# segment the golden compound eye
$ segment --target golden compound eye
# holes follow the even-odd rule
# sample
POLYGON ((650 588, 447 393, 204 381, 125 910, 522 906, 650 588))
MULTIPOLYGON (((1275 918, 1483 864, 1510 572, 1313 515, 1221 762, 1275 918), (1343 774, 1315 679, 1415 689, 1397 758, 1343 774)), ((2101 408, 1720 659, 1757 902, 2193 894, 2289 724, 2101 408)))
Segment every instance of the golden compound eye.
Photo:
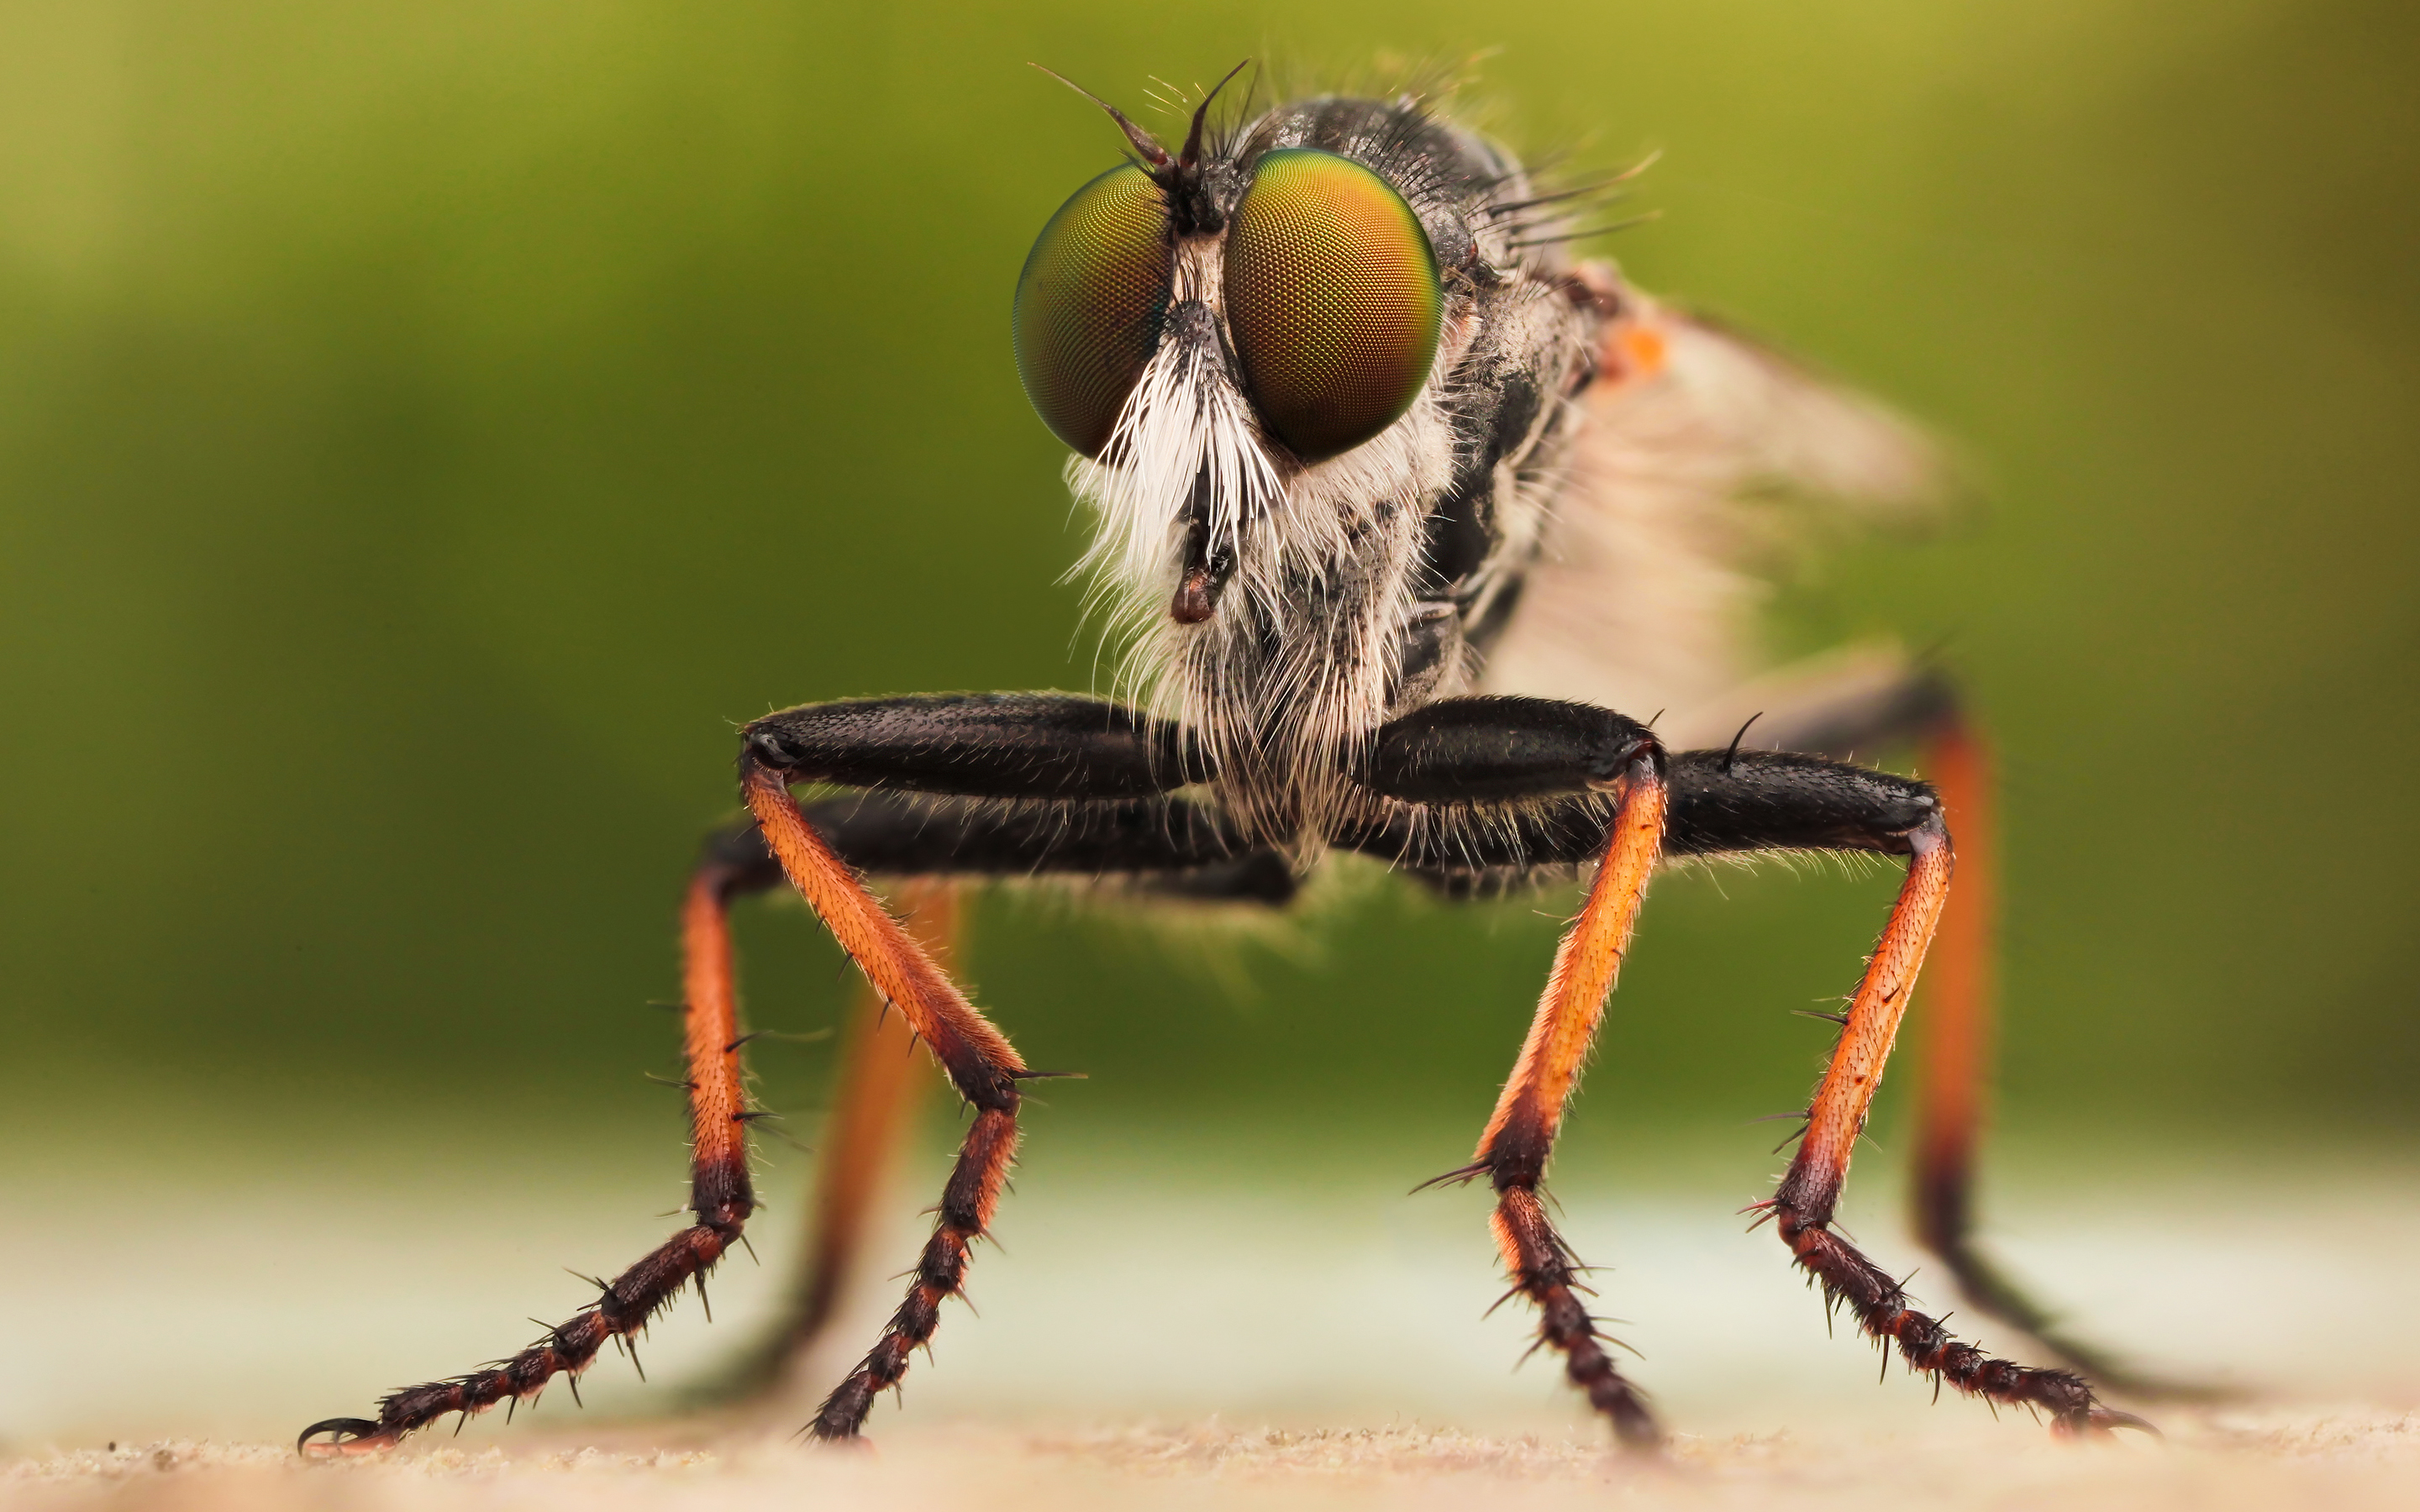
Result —
POLYGON ((1442 295, 1434 253, 1418 217, 1380 177, 1349 159, 1315 149, 1293 148, 1267 152, 1233 215, 1224 259, 1225 310, 1239 359, 1263 421, 1307 462, 1336 455, 1376 436, 1408 409, 1426 380, 1438 342, 1442 295))
POLYGON ((1130 164, 1104 173, 1063 203, 1037 238, 1019 276, 1012 318, 1018 374, 1029 399, 1048 428, 1072 449, 1095 456, 1109 441, 1118 415, 1157 345, 1170 296, 1172 258, 1169 216, 1162 192, 1144 170, 1130 164))

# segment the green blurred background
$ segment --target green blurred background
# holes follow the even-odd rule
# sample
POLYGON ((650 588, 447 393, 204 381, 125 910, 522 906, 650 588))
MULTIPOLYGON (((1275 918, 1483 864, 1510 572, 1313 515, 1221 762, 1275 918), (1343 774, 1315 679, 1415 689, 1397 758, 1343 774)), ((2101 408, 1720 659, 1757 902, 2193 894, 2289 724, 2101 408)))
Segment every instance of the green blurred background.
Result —
MULTIPOLYGON (((484 1183, 489 1151, 567 1132, 669 1178, 677 1110, 639 1074, 672 1062, 673 904, 697 835, 730 812, 734 723, 793 702, 904 690, 1091 686, 1057 447, 1023 404, 1007 350, 1008 295, 1030 238, 1065 193, 1116 157, 1111 131, 1028 59, 1142 108, 1153 74, 1190 86, 1253 54, 1310 75, 1487 54, 1470 98, 1517 145, 1614 166, 1661 147, 1640 199, 1664 216, 1612 246, 1637 281, 1720 311, 1888 396, 1954 440, 1986 482, 1982 519, 1942 542, 1859 542, 1806 567, 1776 597, 1776 651, 1874 633, 1948 646, 2007 751, 2006 1133, 2019 1147, 2288 1136, 2381 1149, 2415 1133, 2420 933, 2409 922, 2420 795, 2393 764, 2420 733, 2420 10, 2381 0, 1584 5, 994 6, 10 3, 0 5, 0 970, 9 1163, 24 1172, 104 1146, 129 1173, 202 1148, 255 1164, 343 1152, 360 1171, 484 1183)), ((1295 927, 1183 931, 1047 901, 985 900, 965 960, 1032 1063, 1092 1073, 1053 1088, 1038 1123, 1053 1145, 1402 1139, 1423 1172, 1456 1159, 1512 1057, 1566 899, 1453 911, 1365 878, 1295 927)), ((1652 1137, 1761 1172, 1772 1131, 1742 1120, 1797 1104, 1824 1036, 1789 1012, 1850 986, 1891 879, 1813 870, 1667 879, 1654 898, 1574 1137, 1574 1161, 1619 1169, 1652 1137)), ((754 1021, 800 1032, 836 1022, 849 984, 796 908, 752 903, 741 924, 754 1021)), ((831 1048, 771 1044, 764 1094, 811 1140, 831 1048)))

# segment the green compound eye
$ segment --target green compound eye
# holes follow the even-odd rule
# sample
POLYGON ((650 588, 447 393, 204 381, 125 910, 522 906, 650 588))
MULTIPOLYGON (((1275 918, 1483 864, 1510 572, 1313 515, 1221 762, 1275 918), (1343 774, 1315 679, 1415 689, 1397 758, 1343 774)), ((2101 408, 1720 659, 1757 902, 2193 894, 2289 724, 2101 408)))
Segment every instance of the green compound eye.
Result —
POLYGON ((1043 229, 1024 264, 1014 302, 1013 330, 1019 377, 1029 399, 1047 427, 1072 449, 1094 456, 1109 443, 1121 409, 1156 347, 1170 296, 1172 253, 1168 211, 1161 191, 1146 172, 1129 163, 1094 178, 1067 200, 1043 229))
POLYGON ((1437 347, 1442 301, 1435 258, 1420 223, 1404 200, 1377 175, 1349 159, 1311 148, 1269 151, 1259 162, 1255 177, 1234 212, 1223 259, 1226 314, 1238 356, 1264 424, 1308 462, 1336 455, 1374 437, 1406 411, 1425 382, 1437 347))

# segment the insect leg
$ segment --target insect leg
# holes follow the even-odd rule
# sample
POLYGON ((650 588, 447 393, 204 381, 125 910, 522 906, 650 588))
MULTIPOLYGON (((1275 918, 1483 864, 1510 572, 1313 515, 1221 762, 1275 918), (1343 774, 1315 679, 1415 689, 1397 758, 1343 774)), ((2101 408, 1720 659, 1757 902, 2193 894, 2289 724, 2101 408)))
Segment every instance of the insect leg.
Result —
POLYGON ((1832 1302, 1846 1304, 1866 1334, 1900 1353, 1910 1365, 1992 1401, 2040 1408, 2064 1435, 2148 1424, 2101 1405, 2086 1379, 2071 1371, 2021 1366, 1952 1337, 1936 1319, 1916 1310, 1901 1285, 1831 1228, 1835 1206, 1917 976, 1947 900, 1955 859, 1940 799, 1923 783, 1802 755, 1705 751, 1676 756, 1671 764, 1675 798, 1669 847, 1677 855, 1780 848, 1858 849, 1908 856, 1907 875, 1847 1012, 1828 1069, 1817 1088, 1795 1158, 1767 1209, 1795 1257, 1832 1302))
POLYGON ((1012 1046, 886 911, 809 821, 788 791, 793 782, 836 781, 984 796, 1119 798, 1156 794, 1187 780, 1187 764, 1167 727, 1114 705, 1052 696, 985 695, 804 707, 757 720, 745 732, 740 765, 742 795, 785 875, 871 982, 925 1044, 974 1115, 939 1203, 936 1227, 913 1271, 908 1293, 866 1357, 822 1404, 807 1431, 826 1441, 857 1437, 876 1396, 903 1380, 910 1352, 932 1338, 942 1300, 959 1293, 973 1242, 987 1230, 1016 1149, 1020 1082, 1029 1072, 1012 1046))
MULTIPOLYGON (((945 807, 942 800, 882 796, 810 805, 810 819, 851 865, 876 874, 908 872, 912 878, 892 895, 904 905, 904 923, 929 953, 945 958, 961 901, 952 876, 1015 878, 1073 873, 1094 881, 1114 877, 1142 898, 1283 904, 1298 887, 1290 864, 1273 850, 1242 848, 1208 816, 1180 801, 1156 800, 989 810, 945 807)), ((808 1351, 830 1319, 865 1242, 869 1209, 926 1078, 907 1024, 869 984, 862 984, 850 1012, 831 1110, 820 1140, 803 1262, 779 1320, 717 1383, 713 1396, 738 1396, 769 1385, 808 1351)))
POLYGON ((1386 727, 1371 764, 1372 785, 1391 796, 1429 802, 1609 788, 1619 794, 1609 826, 1602 826, 1602 861, 1581 913, 1559 942, 1550 977, 1519 1055, 1469 1165, 1454 1176, 1488 1175, 1498 1199, 1490 1223, 1513 1288, 1541 1309, 1541 1340, 1563 1351, 1567 1375, 1631 1449, 1654 1449, 1662 1438, 1641 1391, 1621 1373, 1580 1294, 1580 1265, 1546 1213, 1539 1190, 1557 1134, 1615 981, 1663 837, 1668 797, 1662 748, 1641 726, 1606 711, 1526 699, 1445 701, 1386 727))
MULTIPOLYGON (((851 864, 873 873, 913 875, 898 892, 908 930, 929 953, 944 957, 955 933, 961 899, 951 876, 1013 877, 1072 873, 1091 878, 1124 875, 1139 892, 1171 898, 1285 903, 1296 888, 1292 870, 1276 852, 1243 848, 1229 831, 1191 805, 1162 799, 985 810, 885 795, 812 805, 809 817, 851 864)), ((853 1007, 833 1107, 822 1138, 806 1257, 783 1321, 759 1357, 759 1381, 807 1349, 830 1319, 863 1242, 868 1208, 926 1074, 915 1057, 907 1022, 867 982, 853 1007)))
POLYGON ((503 1401, 534 1398, 558 1373, 577 1378, 606 1343, 637 1333, 693 1278, 702 1277, 738 1239, 754 1205, 745 1135, 749 1118, 737 1057, 740 1042, 726 918, 729 898, 746 880, 744 870, 711 849, 693 875, 683 904, 685 1086, 692 1122, 692 1224, 602 1287, 600 1299, 507 1361, 458 1378, 400 1389, 381 1399, 376 1420, 334 1418, 309 1426, 298 1438, 298 1450, 310 1457, 381 1451, 448 1413, 474 1414, 503 1401))
POLYGON ((1918 1241, 1945 1263, 1971 1308, 2028 1334, 2055 1357, 2116 1391, 2147 1397, 2209 1398, 2209 1388, 2154 1376, 2061 1329, 2056 1319, 1999 1267, 1976 1237, 1975 1178, 1993 1057, 1997 856, 1995 788, 1991 749, 1950 678, 1889 648, 1868 647, 1832 654, 1780 671, 1691 715, 1684 723, 1704 738, 1720 741, 1754 714, 1741 736, 1746 748, 1812 751, 1841 759, 1895 748, 1916 749, 1917 767, 1938 791, 1958 842, 1958 886, 1944 913, 1923 985, 1923 1032, 1917 1050, 1912 1220, 1918 1241))
MULTIPOLYGON (((1217 825, 1190 806, 1168 800, 989 812, 889 799, 890 811, 869 824, 868 803, 849 799, 810 807, 810 817, 853 866, 878 874, 910 869, 918 874, 893 894, 905 908, 904 924, 930 954, 945 956, 962 902, 949 873, 1007 878, 1072 873, 1094 879, 1115 874, 1145 897, 1283 903, 1297 888, 1291 867, 1272 850, 1243 850, 1217 825)), ((788 1364, 801 1359, 831 1318, 863 1245, 871 1205, 928 1073, 913 1055, 913 1033, 870 983, 864 983, 851 1012, 832 1108, 821 1139, 805 1260, 781 1322, 728 1383, 737 1389, 768 1383, 788 1364)))
POLYGON ((1932 781, 1957 839, 1959 887, 1945 906, 1923 989, 1924 1030, 1918 1049, 1911 1217, 1919 1243, 1944 1260, 1970 1306, 2035 1336, 2064 1362, 2124 1390, 2140 1391, 2144 1384, 2099 1350, 2060 1335, 2051 1316, 1993 1265, 1976 1242, 1973 1192, 1976 1158, 1986 1113, 1992 1043, 1997 856, 1991 755, 1985 740, 1962 713, 1955 688, 1936 671, 1910 665, 1897 651, 1882 648, 1837 654, 1782 671, 1730 698, 1712 717, 1737 725, 1744 705, 1757 717, 1740 729, 1749 748, 1812 751, 1845 759, 1882 748, 1916 746, 1920 770, 1932 781))
POLYGON ((1937 671, 1911 665, 1895 649, 1867 648, 1821 657, 1802 668, 1787 669, 1727 700, 1719 717, 1737 725, 1744 701, 1755 717, 1740 728, 1749 748, 1809 751, 1843 759, 1882 748, 1919 747, 1919 768, 1931 780, 1957 837, 1959 887, 1945 907, 1923 990, 1925 1025, 1917 1060, 1916 1154, 1911 1192, 1914 1226, 1919 1242, 1946 1262, 1971 1305, 2041 1340, 2067 1362, 2114 1381, 2107 1359, 2055 1335, 2050 1316, 1993 1267, 1974 1242, 1973 1176, 1988 1087, 1993 1015, 1993 918, 1997 875, 1990 756, 1985 742, 1961 713, 1955 688, 1937 671))
POLYGON ((1920 748, 1921 768, 1934 784, 1958 841, 1959 888, 1942 919, 1924 1005, 1926 1022, 1918 1068, 1912 1200, 1917 1240, 1946 1264, 1970 1305, 2031 1335, 2059 1359, 2115 1392, 2147 1398, 2210 1399, 2222 1394, 2203 1384, 2171 1380, 2141 1369, 2061 1328, 2055 1317, 2008 1275, 1977 1241, 1973 1193, 1977 1153, 1986 1115, 1993 1031, 1997 859, 1996 809, 1991 748, 1983 735, 1950 704, 1930 724, 1920 748))
POLYGON ((1631 1447, 1653 1447, 1661 1435, 1639 1390, 1618 1370, 1592 1318, 1575 1291, 1575 1258, 1545 1213, 1538 1189, 1552 1144, 1618 972, 1660 841, 1667 797, 1652 749, 1634 762, 1596 879, 1578 918, 1559 944, 1549 981, 1518 1059, 1480 1143, 1475 1163, 1487 1171, 1499 1197, 1491 1224, 1511 1277, 1542 1311, 1541 1337, 1565 1352, 1567 1375, 1611 1421, 1619 1439, 1631 1447))
MULTIPOLYGON (((916 1055, 911 1030, 870 984, 861 980, 847 1012, 830 1108, 818 1141, 801 1258, 772 1325, 695 1395, 701 1402, 746 1397, 778 1385, 821 1335, 855 1273, 865 1244, 872 1208, 930 1074, 916 1055)), ((919 878, 893 891, 906 929, 929 954, 946 958, 954 938, 960 902, 957 887, 942 878, 919 878)), ((746 838, 762 847, 751 825, 746 838)))

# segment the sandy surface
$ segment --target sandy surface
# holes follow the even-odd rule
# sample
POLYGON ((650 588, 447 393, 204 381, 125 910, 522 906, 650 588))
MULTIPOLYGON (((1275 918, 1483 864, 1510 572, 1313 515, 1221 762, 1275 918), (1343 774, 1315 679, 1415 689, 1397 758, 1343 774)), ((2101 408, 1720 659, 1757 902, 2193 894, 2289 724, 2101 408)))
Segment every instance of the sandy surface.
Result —
POLYGON ((876 1508, 1279 1506, 1760 1508, 1776 1507, 2330 1508, 2334 1512, 2420 1505, 2420 1415, 2348 1412, 2226 1413, 2171 1423, 2167 1440, 2058 1445, 2026 1424, 1933 1426, 1908 1435, 1680 1437, 1660 1464, 1610 1455, 1592 1438, 1488 1437, 1414 1427, 1310 1430, 1125 1427, 1045 1435, 980 1427, 903 1427, 868 1452, 814 1450, 769 1436, 735 1436, 682 1447, 649 1447, 643 1437, 542 1440, 470 1451, 437 1443, 376 1462, 305 1467, 283 1447, 177 1441, 29 1459, 0 1469, 0 1507, 213 1509, 622 1508, 876 1508))

